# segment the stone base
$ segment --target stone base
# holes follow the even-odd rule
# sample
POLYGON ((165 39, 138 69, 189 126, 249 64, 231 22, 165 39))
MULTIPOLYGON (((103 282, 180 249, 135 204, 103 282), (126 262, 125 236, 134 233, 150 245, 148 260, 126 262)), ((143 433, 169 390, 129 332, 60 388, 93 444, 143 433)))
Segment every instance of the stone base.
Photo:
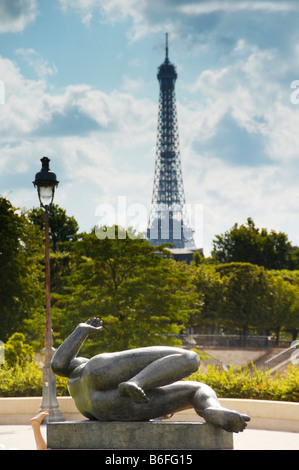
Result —
POLYGON ((84 421, 53 422, 47 424, 47 445, 49 449, 116 449, 120 450, 131 449, 140 449, 144 450, 153 449, 157 450, 168 449, 202 449, 206 450, 219 449, 233 449, 233 434, 205 423, 193 422, 174 422, 160 421, 138 422, 106 422, 83 420, 84 421))

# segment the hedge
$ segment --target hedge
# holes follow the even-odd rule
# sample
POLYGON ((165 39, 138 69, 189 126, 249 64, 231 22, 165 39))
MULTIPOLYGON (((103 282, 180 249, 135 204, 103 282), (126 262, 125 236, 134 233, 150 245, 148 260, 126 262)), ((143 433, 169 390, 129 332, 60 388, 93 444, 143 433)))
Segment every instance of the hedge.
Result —
MULTIPOLYGON (((24 366, 16 365, 14 368, 0 367, 0 397, 25 397, 42 396, 42 382, 43 384, 42 371, 39 365, 33 362, 29 362, 24 366)), ((64 396, 69 395, 67 387, 67 378, 57 377, 56 384, 57 396, 64 396)))
POLYGON ((256 367, 249 368, 248 366, 235 368, 231 366, 226 369, 217 368, 212 366, 208 366, 204 372, 200 370, 188 378, 188 380, 193 380, 205 383, 213 388, 219 398, 230 398, 270 400, 299 402, 299 369, 294 365, 290 365, 282 375, 272 375, 267 371, 264 372, 256 367))
MULTIPOLYGON (((283 375, 272 376, 268 371, 264 372, 257 368, 241 367, 238 368, 230 367, 225 370, 210 366, 190 376, 187 380, 193 380, 205 383, 213 388, 219 398, 239 398, 299 402, 299 370, 295 365, 291 365, 283 375)), ((0 397, 17 397, 42 396, 42 372, 39 366, 33 362, 29 362, 23 367, 18 365, 12 368, 8 368, 4 366, 0 367, 0 397)), ((57 396, 64 396, 69 395, 67 388, 67 379, 59 377, 57 377, 57 396)))

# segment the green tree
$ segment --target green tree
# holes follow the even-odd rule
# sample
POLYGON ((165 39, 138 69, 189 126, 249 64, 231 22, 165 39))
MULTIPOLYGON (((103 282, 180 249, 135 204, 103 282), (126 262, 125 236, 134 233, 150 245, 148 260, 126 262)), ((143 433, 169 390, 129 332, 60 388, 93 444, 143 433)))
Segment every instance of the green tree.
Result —
MULTIPOLYGON (((50 210, 49 228, 50 242, 50 267, 51 273, 50 277, 51 287, 51 293, 62 294, 65 280, 73 267, 72 261, 72 250, 76 244, 78 225, 75 219, 67 215, 65 210, 54 204, 50 210)), ((36 310, 28 317, 24 320, 23 325, 24 330, 30 337, 34 348, 41 349, 44 339, 45 317, 45 286, 43 283, 43 289, 41 296, 43 303, 42 308, 36 310)), ((26 213, 28 225, 39 233, 40 243, 40 251, 39 256, 35 261, 38 268, 43 274, 44 278, 45 268, 44 218, 44 214, 41 208, 35 208, 30 210, 26 213)), ((55 298, 52 298, 52 306, 55 305, 55 298)))
POLYGON ((289 269, 292 270, 298 270, 299 268, 299 249, 298 247, 294 247, 291 249, 290 258, 289 269))
POLYGON ((272 327, 276 334, 276 341, 279 342, 279 334, 282 329, 291 332, 293 340, 296 340, 299 328, 299 271, 292 271, 282 270, 272 272, 273 278, 273 320, 272 327))
POLYGON ((177 344, 177 340, 166 335, 179 333, 187 319, 194 297, 189 279, 187 266, 162 257, 156 254, 157 248, 151 247, 147 240, 127 236, 124 240, 118 238, 119 231, 116 225, 116 239, 98 239, 94 233, 81 234, 74 250, 73 267, 71 274, 66 280, 64 294, 56 296, 55 306, 52 310, 55 323, 55 331, 59 333, 60 341, 65 338, 78 323, 94 316, 100 317, 104 322, 104 329, 96 340, 96 350, 91 341, 86 348, 90 352, 109 351, 165 343, 177 344))
POLYGON ((34 310, 41 307, 41 297, 43 277, 39 264, 36 262, 40 254, 41 239, 39 231, 29 223, 24 212, 18 211, 7 199, 0 197, 0 274, 1 278, 0 287, 0 334, 1 340, 5 342, 12 333, 19 330, 25 318, 29 318, 34 310))
MULTIPOLYGON (((51 246, 54 252, 58 251, 64 251, 67 242, 74 242, 76 238, 79 227, 77 222, 75 218, 67 215, 65 210, 61 208, 57 205, 53 205, 50 209, 49 228, 49 234, 51 246)), ((44 228, 44 219, 43 210, 40 208, 34 208, 28 212, 28 217, 31 222, 35 225, 39 227, 43 232, 44 228)))
POLYGON ((291 245, 286 234, 272 230, 269 234, 266 228, 260 229, 256 228, 254 223, 251 218, 247 218, 247 225, 240 225, 236 224, 229 230, 223 234, 217 235, 215 240, 213 240, 213 246, 212 255, 219 263, 242 262, 263 266, 268 269, 288 269, 290 265, 290 259, 291 245))
POLYGON ((204 258, 202 254, 198 251, 196 251, 193 256, 192 264, 196 266, 198 266, 204 262, 204 258))
POLYGON ((224 285, 224 299, 222 305, 221 319, 223 327, 239 330, 246 337, 249 328, 264 328, 272 323, 271 313, 272 301, 272 276, 264 268, 248 263, 230 263, 217 266, 215 271, 219 273, 224 285))
POLYGON ((30 344, 26 343, 26 339, 24 334, 16 332, 8 340, 5 345, 5 365, 10 368, 18 365, 22 367, 28 362, 32 362, 34 355, 34 350, 30 344))
POLYGON ((198 301, 201 307, 201 308, 191 314, 187 325, 196 328, 205 329, 206 332, 213 333, 214 329, 221 323, 221 318, 222 306, 224 299, 224 285, 220 275, 213 266, 201 264, 194 270, 194 284, 198 297, 198 301))
POLYGON ((195 284, 202 307, 199 313, 190 316, 188 326, 204 328, 206 332, 213 333, 215 328, 230 331, 238 330, 245 336, 249 329, 267 331, 268 336, 272 330, 275 334, 278 343, 279 335, 282 330, 291 332, 293 341, 297 337, 299 321, 299 272, 286 270, 269 271, 262 267, 248 263, 227 263, 214 266, 202 264, 195 269, 195 284))
POLYGON ((273 301, 272 310, 271 329, 275 330, 276 336, 276 341, 278 345, 280 332, 282 328, 294 326, 297 322, 297 326, 299 318, 296 314, 297 312, 295 304, 297 300, 297 309, 298 307, 298 290, 288 282, 279 276, 273 277, 273 301))

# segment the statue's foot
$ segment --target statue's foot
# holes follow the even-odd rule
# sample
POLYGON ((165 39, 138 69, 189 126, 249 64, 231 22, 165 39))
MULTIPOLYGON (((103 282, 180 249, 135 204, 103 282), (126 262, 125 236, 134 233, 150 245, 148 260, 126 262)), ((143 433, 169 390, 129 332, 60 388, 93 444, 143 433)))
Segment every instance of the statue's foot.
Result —
POLYGON ((207 408, 201 415, 205 420, 208 423, 221 428, 229 432, 234 432, 238 433, 243 431, 247 425, 246 421, 250 421, 250 417, 244 414, 241 414, 235 411, 223 408, 207 408))
POLYGON ((149 399, 142 388, 137 385, 136 383, 127 381, 129 382, 123 382, 119 384, 118 389, 119 395, 125 397, 131 397, 134 401, 135 402, 139 404, 146 403, 150 400, 149 399))

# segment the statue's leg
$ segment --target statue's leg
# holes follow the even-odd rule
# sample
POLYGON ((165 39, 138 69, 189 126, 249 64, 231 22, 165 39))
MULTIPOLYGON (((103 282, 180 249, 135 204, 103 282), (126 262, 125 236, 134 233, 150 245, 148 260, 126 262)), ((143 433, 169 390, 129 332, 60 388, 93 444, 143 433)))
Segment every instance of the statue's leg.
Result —
POLYGON ((82 379, 94 390, 103 390, 119 389, 121 396, 130 396, 135 400, 143 402, 147 401, 143 388, 150 389, 168 384, 186 377, 198 369, 199 359, 196 353, 178 348, 162 347, 148 347, 113 353, 106 353, 93 357, 86 365, 82 379))
POLYGON ((246 422, 250 420, 249 416, 222 407, 213 389, 206 385, 198 382, 198 388, 192 400, 193 406, 198 415, 204 418, 206 422, 231 432, 239 432, 244 430, 246 426, 246 422))
POLYGON ((124 397, 120 396, 117 390, 95 391, 92 395, 92 408, 90 411, 95 418, 102 421, 137 421, 148 420, 168 415, 184 409, 193 408, 193 398, 198 388, 198 383, 187 381, 179 381, 172 384, 165 386, 149 390, 148 395, 149 400, 145 403, 137 403, 129 397, 124 397))
POLYGON ((118 387, 118 390, 121 396, 130 396, 135 402, 140 403, 147 402, 149 399, 146 393, 147 391, 155 388, 164 386, 182 379, 197 371, 199 364, 199 358, 197 354, 191 351, 182 350, 178 349, 163 357, 161 357, 151 362, 134 376, 127 381, 120 383, 118 387))
POLYGON ((136 421, 149 420, 178 412, 185 409, 194 408, 199 415, 204 418, 206 422, 231 432, 238 432, 243 430, 246 426, 249 417, 241 414, 235 411, 229 410, 222 407, 214 391, 206 385, 198 382, 185 380, 187 381, 180 381, 164 386, 148 390, 147 395, 149 399, 146 403, 137 403, 130 398, 120 396, 117 389, 104 391, 93 391, 90 403, 90 414, 96 419, 103 421, 136 421))

